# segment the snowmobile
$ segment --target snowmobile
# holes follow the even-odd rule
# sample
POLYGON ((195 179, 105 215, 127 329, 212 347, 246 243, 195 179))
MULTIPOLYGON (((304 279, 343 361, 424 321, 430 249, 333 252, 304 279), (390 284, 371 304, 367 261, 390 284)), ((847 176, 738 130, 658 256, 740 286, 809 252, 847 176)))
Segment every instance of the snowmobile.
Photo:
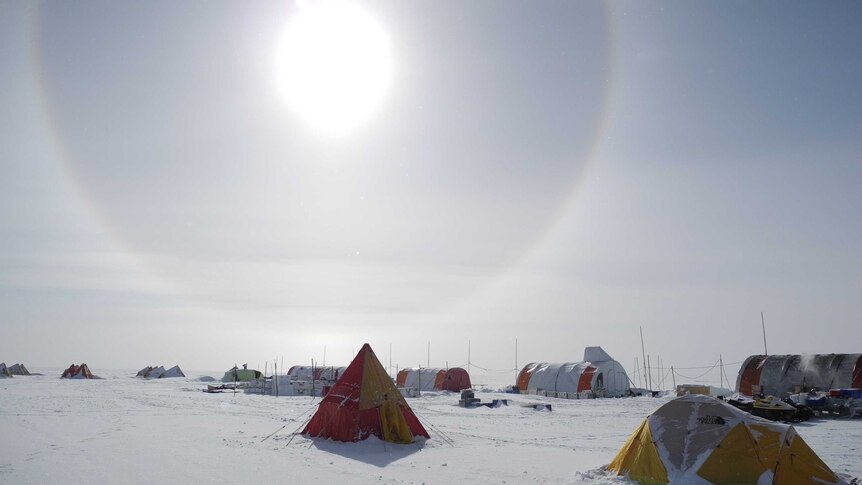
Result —
POLYGON ((727 403, 741 410, 746 412, 751 413, 754 405, 754 400, 749 397, 739 393, 736 393, 726 400, 727 403))
POLYGON ((767 397, 755 400, 750 414, 774 421, 792 421, 797 413, 796 407, 785 402, 774 396, 767 396, 767 397))

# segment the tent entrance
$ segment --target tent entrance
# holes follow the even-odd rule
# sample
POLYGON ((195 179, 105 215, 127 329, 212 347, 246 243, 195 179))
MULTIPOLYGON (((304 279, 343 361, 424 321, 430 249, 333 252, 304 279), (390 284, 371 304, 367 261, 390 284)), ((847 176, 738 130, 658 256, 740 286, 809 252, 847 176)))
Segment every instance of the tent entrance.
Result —
POLYGON ((413 443, 413 435, 396 401, 384 400, 379 407, 379 414, 383 439, 390 442, 405 444, 413 443))

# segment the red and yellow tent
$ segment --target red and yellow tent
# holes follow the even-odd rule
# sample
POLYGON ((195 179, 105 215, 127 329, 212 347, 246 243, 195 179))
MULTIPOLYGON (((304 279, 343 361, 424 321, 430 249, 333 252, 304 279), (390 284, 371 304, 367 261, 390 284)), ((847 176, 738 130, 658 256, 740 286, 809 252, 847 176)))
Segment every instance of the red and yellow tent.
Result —
POLYGON ((412 443, 418 435, 429 439, 429 435, 400 393, 368 344, 364 344, 360 351, 319 405, 318 409, 302 432, 305 436, 327 438, 337 441, 352 442, 363 440, 371 436, 376 436, 383 440, 396 443, 412 443))

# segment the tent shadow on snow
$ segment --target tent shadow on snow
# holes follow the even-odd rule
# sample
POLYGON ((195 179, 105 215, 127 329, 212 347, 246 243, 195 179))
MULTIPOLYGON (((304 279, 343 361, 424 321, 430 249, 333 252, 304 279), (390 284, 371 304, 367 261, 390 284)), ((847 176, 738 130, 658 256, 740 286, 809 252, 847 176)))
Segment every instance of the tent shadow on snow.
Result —
POLYGON ((361 442, 353 443, 338 442, 326 439, 310 438, 314 447, 322 451, 382 468, 394 462, 410 456, 424 448, 425 443, 422 439, 410 444, 394 444, 372 437, 361 442))

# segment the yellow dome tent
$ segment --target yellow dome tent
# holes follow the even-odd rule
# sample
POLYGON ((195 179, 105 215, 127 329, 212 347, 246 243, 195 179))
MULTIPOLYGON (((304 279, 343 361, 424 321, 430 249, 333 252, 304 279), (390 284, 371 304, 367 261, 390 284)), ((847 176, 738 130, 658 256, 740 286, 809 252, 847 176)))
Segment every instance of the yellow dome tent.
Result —
POLYGON ((716 484, 741 484, 844 483, 809 447, 792 426, 771 422, 743 412, 715 398, 699 395, 690 395, 675 399, 662 406, 644 420, 626 442, 607 468, 642 484, 693 483, 705 481, 716 484))

